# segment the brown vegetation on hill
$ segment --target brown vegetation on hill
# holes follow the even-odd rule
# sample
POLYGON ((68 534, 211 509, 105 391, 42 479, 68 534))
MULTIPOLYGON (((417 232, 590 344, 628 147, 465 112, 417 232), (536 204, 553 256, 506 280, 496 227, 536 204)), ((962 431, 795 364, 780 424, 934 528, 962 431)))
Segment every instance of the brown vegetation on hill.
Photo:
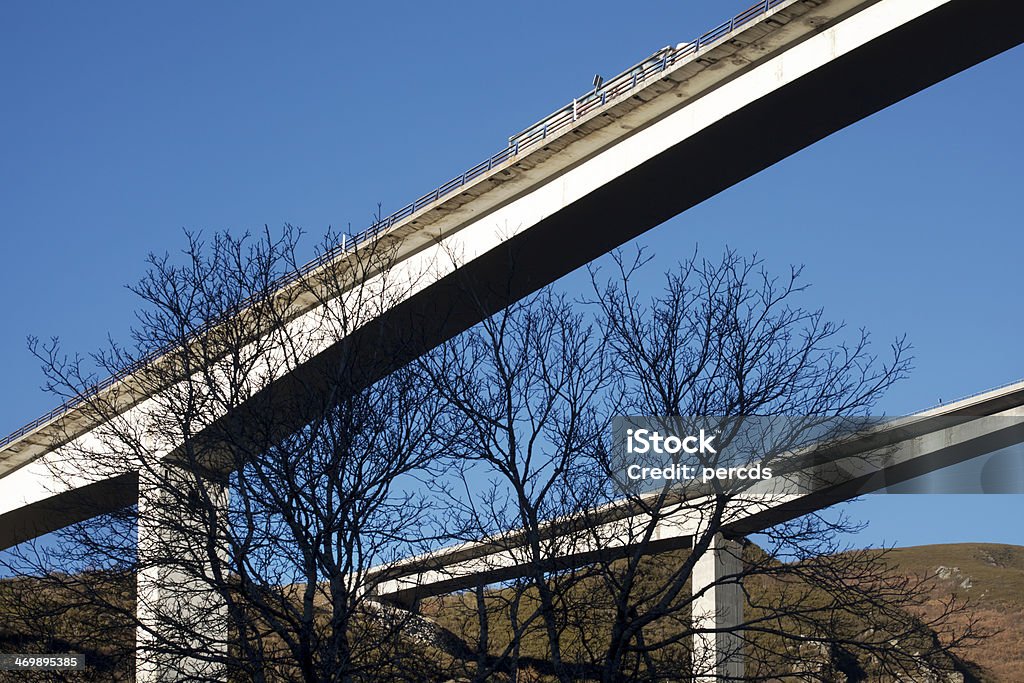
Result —
MULTIPOLYGON (((858 657, 839 644, 827 648, 809 642, 797 655, 817 668, 822 679, 849 682, 896 683, 891 677, 880 675, 870 657, 858 657)), ((586 661, 590 651, 601 647, 602 622, 611 619, 611 608, 594 604, 594 595, 600 593, 585 582, 574 588, 580 603, 589 605, 585 619, 578 620, 566 635, 567 648, 562 652, 567 661, 586 661)), ((828 599, 818 591, 787 578, 782 582, 763 575, 744 578, 744 587, 750 597, 750 604, 763 606, 748 608, 748 617, 770 616, 782 613, 773 603, 790 600, 813 602, 828 599)), ((982 646, 927 662, 933 667, 948 672, 948 681, 1024 681, 1004 666, 994 666, 987 653, 993 648, 984 640, 982 646)), ((424 612, 468 643, 477 642, 479 635, 477 596, 468 592, 442 598, 424 605, 424 612)), ((756 646, 747 648, 747 673, 756 680, 799 681, 803 677, 787 676, 787 662, 782 649, 792 646, 769 632, 750 636, 756 646)), ((492 654, 502 651, 511 641, 511 628, 502 619, 502 611, 508 609, 510 596, 517 595, 521 601, 530 601, 532 592, 487 591, 485 598, 489 604, 489 638, 492 654)), ((523 663, 519 670, 519 680, 548 681, 543 664, 546 658, 546 641, 541 628, 537 627, 528 631, 520 641, 519 655, 523 663)), ((962 599, 964 595, 945 592, 943 580, 935 576, 932 596, 919 612, 923 622, 951 597, 962 599)), ((853 637, 869 630, 885 632, 886 624, 857 620, 837 611, 837 619, 846 621, 836 629, 853 637)), ((917 635, 901 642, 893 641, 893 647, 912 653, 926 649, 927 642, 941 636, 922 624, 917 635)), ((655 581, 666 568, 683 560, 683 552, 663 554, 650 559, 648 580, 655 581)), ((908 571, 913 568, 904 562, 910 558, 903 550, 887 552, 887 558, 897 572, 928 578, 936 573, 908 571)), ((689 659, 688 643, 682 641, 677 646, 654 655, 685 662, 689 659)), ((685 630, 687 624, 662 623, 651 637, 664 636, 674 628, 685 630)), ((967 627, 974 614, 973 609, 961 615, 960 627, 967 627)), ((922 666, 920 683, 942 680, 929 675, 922 666)), ((1021 617, 1024 611, 1019 603, 1010 612, 1021 617)), ((745 552, 759 554, 760 549, 749 543, 745 552)), ((586 679, 588 673, 583 665, 577 670, 581 679, 586 679)), ((1006 597, 1013 595, 1012 587, 1001 584, 1006 597)), ((471 662, 460 675, 472 677, 471 662)), ((994 586, 1001 570, 996 569, 991 574, 994 586)), ((792 624, 781 623, 781 629, 795 628, 792 624)), ((1024 557, 1024 549, 1009 549, 1020 552, 1024 557)), ((934 557, 943 558, 940 551, 934 557)))
MULTIPOLYGON (((975 618, 991 636, 940 665, 961 673, 966 681, 1014 682, 1024 680, 1024 547, 987 544, 957 544, 894 549, 885 556, 897 572, 932 579, 930 599, 918 609, 924 621, 950 598, 968 601, 970 608, 961 618, 975 618)), ((63 603, 60 596, 41 593, 30 578, 0 580, 0 608, 6 614, 30 614, 33 618, 0 624, 0 652, 83 652, 91 666, 89 672, 29 674, 0 673, 0 681, 131 681, 133 633, 95 613, 92 607, 63 603), (22 609, 2 609, 17 603, 22 609)), ((409 624, 406 641, 394 663, 398 679, 421 674, 424 680, 442 681, 452 677, 472 677, 480 657, 465 643, 476 643, 480 632, 475 594, 459 593, 422 604, 423 619, 409 624)), ((837 681, 884 681, 873 673, 870 661, 860 661, 838 646, 828 651, 812 646, 800 655, 816 662, 837 681)), ((547 681, 545 639, 539 630, 520 641, 518 681, 547 681)), ((567 659, 585 661, 586 649, 601 645, 595 639, 607 612, 596 605, 588 613, 589 623, 578 621, 567 640, 567 659)), ((484 593, 496 616, 490 623, 490 648, 497 653, 510 641, 510 629, 501 627, 500 611, 506 607, 501 588, 484 593)), ((133 599, 131 585, 121 577, 97 573, 81 579, 99 590, 116 593, 125 601, 133 599)), ((746 587, 754 603, 780 599, 784 590, 764 576, 749 578, 746 587)), ((768 657, 747 664, 752 675, 775 674, 781 682, 787 680, 783 664, 768 657)), ((669 553, 650 560, 651 580, 655 580, 660 570, 680 560, 679 553, 669 553)), ((658 655, 685 662, 690 654, 685 643, 658 655)), ((881 624, 849 623, 845 626, 852 631, 885 627, 881 624)), ((586 583, 576 587, 581 602, 591 601, 586 583)), ((388 608, 365 618, 387 620, 388 608)), ((932 631, 922 628, 920 639, 937 637, 932 631)), ((520 593, 522 601, 531 599, 528 591, 520 593)), ((771 652, 773 645, 765 641, 763 651, 771 652)), ((587 671, 581 667, 577 674, 586 680, 587 671)), ((913 649, 914 642, 893 645, 913 649)), ((285 672, 277 673, 281 681, 289 678, 285 672)), ((664 634, 672 624, 659 625, 664 634)), ((746 552, 760 552, 751 544, 746 552)))
POLYGON ((1024 681, 1024 547, 993 544, 966 544, 933 545, 894 549, 888 557, 899 571, 918 576, 932 576, 936 578, 931 598, 921 611, 925 618, 951 597, 967 600, 971 608, 969 614, 978 621, 979 626, 991 634, 963 655, 982 667, 991 680, 1010 683, 1024 681))

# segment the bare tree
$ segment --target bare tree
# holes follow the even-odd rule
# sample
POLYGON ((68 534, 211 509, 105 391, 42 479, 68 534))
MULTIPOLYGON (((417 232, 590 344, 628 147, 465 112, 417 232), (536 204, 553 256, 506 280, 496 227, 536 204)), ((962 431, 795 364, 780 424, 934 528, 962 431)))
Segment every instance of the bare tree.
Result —
MULTIPOLYGON (((913 613, 927 596, 926 585, 892 573, 882 553, 843 548, 836 539, 859 528, 843 515, 805 511, 794 520, 757 530, 758 550, 736 533, 744 528, 741 518, 767 513, 772 503, 752 496, 756 482, 710 480, 710 486, 680 488, 666 485, 652 493, 625 495, 635 513, 628 558, 603 566, 602 583, 614 615, 603 662, 603 681, 680 675, 730 677, 722 661, 742 657, 749 662, 742 680, 771 679, 783 674, 824 681, 839 679, 838 660, 871 661, 875 671, 901 679, 919 676, 923 670, 953 666, 949 652, 978 635, 970 628, 952 633, 949 617, 963 606, 951 604, 927 625, 913 613), (648 558, 658 525, 671 518, 687 520, 692 529, 690 552, 669 568, 648 558), (722 587, 740 592, 744 616, 722 624, 698 614, 700 596, 722 587), (722 552, 735 554, 726 572, 699 587, 694 574, 702 556, 722 552), (731 638, 717 638, 717 647, 680 656, 680 646, 724 629, 731 638), (941 631, 943 639, 929 639, 930 628, 941 631), (678 665, 689 660, 689 673, 678 665)), ((789 452, 809 441, 825 442, 866 418, 886 390, 910 371, 906 341, 897 338, 884 362, 872 353, 866 331, 847 335, 843 325, 827 321, 822 310, 805 310, 794 300, 802 290, 799 268, 780 279, 767 274, 759 260, 727 252, 719 262, 692 257, 666 276, 664 292, 645 304, 630 284, 646 260, 641 250, 631 259, 615 254, 616 274, 603 285, 594 271, 595 298, 616 365, 625 375, 627 414, 675 418, 718 416, 719 453, 694 456, 698 466, 714 468, 757 461, 783 474, 789 452), (760 440, 744 450, 738 440, 754 415, 760 440), (735 445, 742 457, 722 454, 735 445)))
POLYGON ((280 238, 215 236, 209 245, 192 235, 183 258, 150 257, 150 272, 133 290, 144 302, 132 350, 114 344, 91 359, 100 370, 126 378, 109 390, 91 395, 94 378, 80 358, 65 359, 56 342, 34 346, 53 391, 81 398, 92 430, 88 439, 67 433, 54 472, 58 479, 121 477, 138 488, 139 504, 62 530, 54 543, 23 549, 13 563, 22 574, 33 569, 55 599, 51 612, 82 602, 137 631, 137 675, 155 679, 174 674, 187 680, 280 680, 333 681, 420 678, 425 661, 409 658, 399 637, 404 621, 370 601, 369 571, 428 548, 436 534, 419 481, 442 468, 446 449, 439 427, 446 418, 433 386, 395 359, 410 356, 417 341, 377 322, 416 285, 417 273, 397 272, 393 250, 369 247, 325 259, 324 267, 298 272, 295 254, 298 232, 288 228, 280 238), (81 578, 90 569, 132 593, 104 591, 81 578))
POLYGON ((500 557, 493 571, 514 574, 518 580, 485 600, 482 588, 477 591, 477 680, 485 680, 496 671, 518 668, 520 640, 535 627, 545 633, 544 669, 561 681, 573 680, 573 670, 563 657, 564 603, 584 574, 557 569, 579 551, 577 534, 567 527, 552 529, 552 520, 569 519, 603 500, 602 478, 595 476, 593 450, 601 448, 610 408, 606 401, 614 375, 600 337, 566 299, 546 289, 503 310, 447 344, 422 362, 436 387, 462 419, 456 422, 457 485, 440 488, 453 516, 448 528, 464 530, 468 540, 490 543, 500 557), (490 650, 489 623, 496 601, 508 616, 511 634, 498 644, 499 654, 491 659, 482 656, 490 650))
MULTIPOLYGON (((905 341, 896 339, 885 362, 872 354, 866 332, 848 335, 844 327, 798 305, 799 269, 779 280, 768 275, 759 261, 727 252, 719 262, 691 258, 666 275, 665 291, 648 302, 633 289, 647 258, 639 251, 634 257, 614 256, 616 272, 608 281, 593 270, 594 296, 579 308, 548 291, 496 315, 447 347, 444 368, 432 370, 432 379, 466 421, 460 488, 447 489, 462 524, 493 548, 494 577, 516 578, 491 591, 477 590, 466 632, 490 658, 480 656, 477 677, 516 671, 523 662, 558 680, 635 680, 730 679, 729 662, 743 656, 749 662, 742 680, 769 680, 785 675, 830 682, 870 660, 873 672, 903 678, 956 667, 950 652, 978 637, 971 627, 953 632, 950 617, 963 606, 951 603, 927 624, 914 615, 929 586, 894 574, 879 551, 851 551, 836 540, 857 526, 842 516, 809 512, 758 531, 756 547, 744 538, 742 521, 769 513, 772 503, 749 495, 754 486, 713 482, 702 487, 667 485, 643 491, 624 487, 610 428, 612 414, 651 416, 668 421, 707 416, 719 419, 719 442, 737 445, 743 420, 754 415, 786 426, 768 431, 771 443, 759 443, 757 455, 766 466, 786 467, 784 457, 798 445, 832 436, 822 425, 854 426, 910 368, 905 341), (744 616, 724 623, 702 612, 708 595, 723 588, 740 593, 744 616), (697 580, 703 558, 725 556, 729 570, 697 580), (704 638, 714 645, 694 649, 704 638)), ((729 463, 717 456, 696 456, 699 466, 715 468, 729 463)))

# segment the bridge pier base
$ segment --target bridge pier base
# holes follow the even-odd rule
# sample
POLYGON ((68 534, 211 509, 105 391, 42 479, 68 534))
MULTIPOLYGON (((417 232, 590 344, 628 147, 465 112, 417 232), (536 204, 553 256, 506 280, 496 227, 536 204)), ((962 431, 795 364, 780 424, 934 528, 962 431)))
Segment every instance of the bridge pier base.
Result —
POLYGON ((214 555, 219 547, 218 519, 227 502, 226 488, 218 484, 197 480, 195 475, 172 466, 160 466, 155 472, 140 473, 138 508, 138 569, 136 575, 136 610, 138 621, 136 636, 136 683, 174 683, 186 681, 227 681, 223 658, 227 649, 227 607, 215 586, 223 582, 213 583, 214 555))
POLYGON ((713 683, 717 681, 742 680, 745 670, 743 655, 743 642, 734 628, 743 622, 744 595, 739 580, 732 581, 728 577, 739 574, 742 570, 741 545, 716 533, 707 551, 697 561, 690 579, 694 596, 691 618, 694 630, 692 660, 696 683, 713 683))

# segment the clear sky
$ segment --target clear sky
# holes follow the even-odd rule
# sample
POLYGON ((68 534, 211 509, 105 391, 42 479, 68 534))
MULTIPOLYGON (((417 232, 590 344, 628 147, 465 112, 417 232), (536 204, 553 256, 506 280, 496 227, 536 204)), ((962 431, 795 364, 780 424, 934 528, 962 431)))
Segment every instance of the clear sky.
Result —
MULTIPOLYGON (((142 275, 146 253, 180 250, 185 228, 238 231, 289 222, 317 235, 329 226, 363 229, 381 203, 386 214, 502 148, 508 137, 589 88, 594 73, 611 76, 663 46, 687 40, 747 6, 751 0, 662 0, 626 5, 604 0, 549 2, 526 0, 516 3, 66 3, 15 1, 0 5, 0 313, 4 320, 0 340, 0 432, 7 433, 56 403, 39 389, 41 374, 25 347, 25 335, 59 335, 71 351, 100 348, 108 334, 124 340, 136 301, 123 287, 142 275)), ((762 255, 777 272, 800 263, 813 286, 803 305, 824 306, 831 317, 871 330, 880 345, 905 332, 916 348, 913 378, 890 392, 882 407, 888 415, 911 411, 1023 377, 1020 265, 1024 250, 1021 210, 1024 89, 1024 49, 1017 48, 849 128, 655 229, 642 240, 668 264, 694 249, 716 257, 725 245, 762 255)), ((1024 496, 913 496, 874 496, 849 506, 850 513, 873 524, 856 542, 1002 541, 1023 544, 1024 496)), ((935 49, 957 49, 951 40, 935 49)))

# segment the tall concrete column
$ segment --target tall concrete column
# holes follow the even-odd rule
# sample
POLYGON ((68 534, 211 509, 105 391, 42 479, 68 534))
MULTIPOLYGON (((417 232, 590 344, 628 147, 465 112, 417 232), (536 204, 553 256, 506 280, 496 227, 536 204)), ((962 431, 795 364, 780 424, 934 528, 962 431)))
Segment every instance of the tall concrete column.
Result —
POLYGON ((741 680, 744 675, 744 664, 741 641, 736 632, 722 632, 721 629, 733 629, 742 622, 744 597, 740 583, 726 578, 742 571, 741 545, 716 533, 707 551, 697 560, 691 579, 692 590, 695 597, 692 604, 692 623, 695 630, 693 645, 693 662, 697 683, 711 683, 717 681, 741 680))
POLYGON ((221 536, 216 531, 227 502, 227 489, 220 484, 196 480, 195 476, 173 466, 161 466, 140 474, 139 490, 137 599, 136 678, 137 683, 162 683, 192 681, 226 681, 223 664, 218 660, 227 648, 227 606, 212 586, 213 566, 221 536))

